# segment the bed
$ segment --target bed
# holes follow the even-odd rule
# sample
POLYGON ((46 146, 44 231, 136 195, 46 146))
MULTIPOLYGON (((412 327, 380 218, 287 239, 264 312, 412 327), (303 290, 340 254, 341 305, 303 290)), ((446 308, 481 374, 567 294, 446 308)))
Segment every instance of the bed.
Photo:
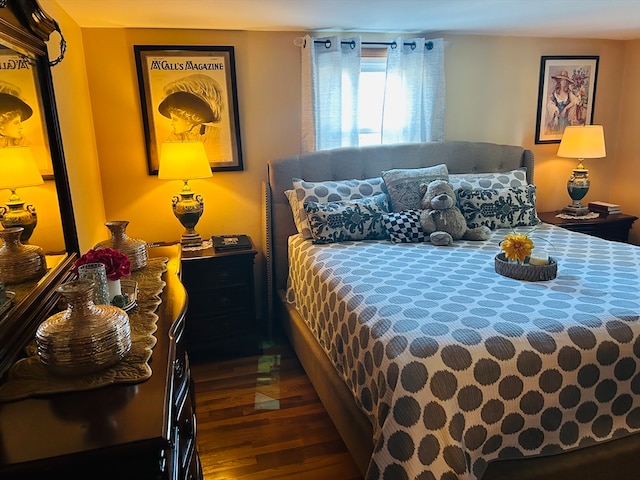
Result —
MULTIPOLYGON (((496 228, 487 242, 456 241, 452 247, 436 247, 415 237, 402 242, 384 237, 353 240, 331 237, 324 243, 315 243, 302 235, 294 203, 285 192, 291 191, 294 178, 313 188, 320 183, 346 181, 351 193, 356 190, 379 198, 378 187, 389 196, 387 174, 408 169, 429 170, 444 165, 451 183, 469 180, 474 191, 498 186, 482 184, 484 172, 492 179, 505 177, 509 191, 535 183, 533 152, 520 147, 477 142, 442 142, 338 149, 316 152, 269 162, 266 206, 270 304, 275 320, 280 322, 317 392, 359 468, 367 479, 488 479, 611 478, 636 479, 640 468, 640 375, 640 249, 547 225, 518 225, 515 230, 530 234, 536 245, 545 245, 558 264, 557 278, 543 282, 526 282, 497 275, 493 263, 500 241, 511 228, 496 228), (526 178, 513 188, 513 172, 524 173, 526 178)), ((336 197, 308 201, 304 206, 324 209, 336 197)))

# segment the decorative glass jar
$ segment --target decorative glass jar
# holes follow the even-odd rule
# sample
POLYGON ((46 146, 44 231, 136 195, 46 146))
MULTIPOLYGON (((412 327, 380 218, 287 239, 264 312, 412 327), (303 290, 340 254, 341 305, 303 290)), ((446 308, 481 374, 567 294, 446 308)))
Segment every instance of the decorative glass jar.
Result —
POLYGON ((41 361, 52 373, 65 376, 90 374, 117 364, 131 349, 131 335, 128 314, 116 306, 94 304, 93 299, 94 282, 85 278, 63 283, 57 290, 68 303, 67 309, 50 316, 39 326, 36 332, 37 351, 41 361))
POLYGON ((130 221, 122 220, 105 222, 105 226, 110 230, 112 236, 109 240, 102 241, 95 245, 94 249, 105 248, 112 248, 126 254, 131 264, 131 271, 135 271, 144 268, 147 264, 148 255, 146 241, 130 238, 126 233, 126 229, 130 221))
POLYGON ((41 277, 46 273, 46 258, 42 248, 34 245, 25 245, 20 241, 20 236, 23 231, 23 227, 13 227, 5 229, 0 229, 0 237, 4 243, 0 247, 0 280, 6 283, 17 283, 41 277))

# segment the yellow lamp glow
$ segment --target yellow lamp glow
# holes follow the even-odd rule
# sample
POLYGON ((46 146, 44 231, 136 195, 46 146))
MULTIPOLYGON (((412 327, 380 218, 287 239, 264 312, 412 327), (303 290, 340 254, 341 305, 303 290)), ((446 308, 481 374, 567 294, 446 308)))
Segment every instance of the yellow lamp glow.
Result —
POLYGON ((569 126, 565 128, 563 135, 557 154, 558 156, 566 158, 578 158, 578 163, 567 183, 567 190, 572 200, 572 204, 564 208, 563 212, 573 215, 580 216, 584 215, 588 213, 588 208, 582 205, 580 201, 588 192, 590 185, 590 181, 588 175, 588 171, 584 166, 583 162, 585 158, 601 158, 606 156, 606 152, 603 127, 602 125, 587 125, 585 126, 569 126))
POLYGON ((16 194, 16 189, 26 187, 40 185, 44 183, 30 147, 19 146, 21 147, 0 147, 0 189, 8 189, 12 192, 5 207, 0 205, 0 222, 4 228, 23 227, 20 239, 22 243, 27 243, 37 225, 37 217, 34 205, 24 205, 24 201, 16 194))
POLYGON ((186 246, 198 246, 202 244, 202 239, 195 229, 204 209, 204 203, 201 195, 195 195, 188 183, 188 180, 208 178, 212 176, 211 169, 203 142, 164 142, 161 147, 158 176, 159 179, 168 180, 182 180, 184 184, 181 193, 172 198, 173 211, 175 216, 186 229, 181 238, 181 245, 186 246))

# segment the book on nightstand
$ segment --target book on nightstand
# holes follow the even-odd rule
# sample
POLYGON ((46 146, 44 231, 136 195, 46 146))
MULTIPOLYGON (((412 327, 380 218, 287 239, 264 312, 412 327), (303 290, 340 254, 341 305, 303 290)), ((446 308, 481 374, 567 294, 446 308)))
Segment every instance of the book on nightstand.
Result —
POLYGON ((594 212, 601 213, 612 214, 621 213, 620 205, 610 203, 601 201, 595 201, 593 202, 589 202, 588 205, 589 210, 594 212))
POLYGON ((212 236, 213 247, 215 251, 222 252, 230 251, 234 250, 251 249, 252 245, 251 241, 247 235, 240 234, 238 235, 228 235, 212 236))

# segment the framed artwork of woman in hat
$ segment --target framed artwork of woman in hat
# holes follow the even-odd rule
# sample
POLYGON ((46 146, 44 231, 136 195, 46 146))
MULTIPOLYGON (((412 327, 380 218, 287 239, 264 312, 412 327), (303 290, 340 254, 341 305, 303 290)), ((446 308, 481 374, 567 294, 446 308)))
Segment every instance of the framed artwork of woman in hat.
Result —
POLYGON ((0 148, 15 146, 29 146, 38 165, 41 174, 45 178, 53 178, 53 169, 46 131, 46 126, 41 112, 34 68, 29 62, 9 49, 0 48, 0 148))
POLYGON ((149 174, 157 174, 159 162, 158 155, 162 141, 203 141, 212 171, 242 170, 243 166, 238 114, 233 47, 180 47, 158 46, 134 46, 147 144, 149 174))
POLYGON ((593 109, 599 56, 577 56, 571 57, 549 56, 543 56, 541 62, 535 143, 560 143, 565 127, 571 126, 591 124, 593 119, 593 109))

